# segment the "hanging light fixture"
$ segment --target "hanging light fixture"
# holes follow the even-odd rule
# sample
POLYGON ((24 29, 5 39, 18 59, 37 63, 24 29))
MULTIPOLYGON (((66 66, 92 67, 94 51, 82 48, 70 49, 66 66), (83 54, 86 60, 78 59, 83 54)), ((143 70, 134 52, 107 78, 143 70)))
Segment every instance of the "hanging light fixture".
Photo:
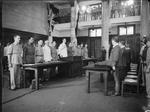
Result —
POLYGON ((134 0, 128 0, 127 3, 129 5, 133 5, 134 4, 134 0))
POLYGON ((82 13, 83 12, 85 12, 87 8, 84 4, 83 6, 81 6, 82 13))
POLYGON ((129 1, 121 2, 122 7, 123 6, 130 6, 134 4, 134 0, 127 0, 129 1))

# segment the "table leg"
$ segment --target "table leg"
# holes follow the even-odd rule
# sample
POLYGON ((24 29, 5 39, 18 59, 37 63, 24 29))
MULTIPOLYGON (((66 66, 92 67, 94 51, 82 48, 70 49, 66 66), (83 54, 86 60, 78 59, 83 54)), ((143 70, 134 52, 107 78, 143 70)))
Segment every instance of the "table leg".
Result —
POLYGON ((88 93, 90 93, 90 72, 86 71, 86 76, 88 76, 88 93))
POLYGON ((35 76, 36 84, 34 85, 37 87, 35 87, 37 91, 39 88, 39 82, 38 73, 38 69, 35 69, 35 76))
POLYGON ((101 83, 104 82, 103 73, 100 73, 100 81, 101 83))
POLYGON ((25 69, 23 69, 23 85, 24 87, 22 88, 26 88, 26 78, 25 69))
POLYGON ((107 95, 108 82, 108 72, 106 71, 103 76, 104 76, 104 94, 107 95))

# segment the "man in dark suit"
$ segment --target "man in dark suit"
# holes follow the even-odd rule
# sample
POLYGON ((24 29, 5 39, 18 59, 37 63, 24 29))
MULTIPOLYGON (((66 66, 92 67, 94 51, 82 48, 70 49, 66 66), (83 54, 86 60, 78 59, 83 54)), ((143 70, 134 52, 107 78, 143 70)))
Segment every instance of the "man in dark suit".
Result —
POLYGON ((115 86, 115 91, 114 96, 120 95, 119 94, 119 87, 120 89, 119 84, 119 79, 117 71, 118 67, 117 65, 119 60, 120 47, 118 43, 119 41, 118 36, 116 36, 112 38, 112 43, 113 47, 110 54, 110 64, 112 67, 114 71, 113 76, 114 74, 115 86))
POLYGON ((118 43, 119 41, 118 36, 114 36, 116 37, 113 37, 111 41, 113 46, 110 54, 110 59, 108 60, 96 63, 95 65, 106 65, 111 66, 114 72, 113 75, 114 75, 115 85, 115 92, 114 96, 120 95, 119 94, 119 76, 118 78, 116 70, 118 66, 117 66, 119 58, 120 47, 118 43))
MULTIPOLYGON (((34 38, 32 37, 30 37, 27 43, 24 45, 23 50, 23 63, 26 64, 34 64, 35 62, 34 55, 35 57, 35 53, 34 38)), ((29 87, 31 85, 32 81, 33 78, 34 80, 34 75, 33 77, 34 71, 27 71, 26 78, 26 87, 29 87)))
POLYGON ((125 47, 125 41, 120 41, 119 44, 120 48, 118 62, 116 66, 116 76, 118 79, 117 85, 118 85, 116 89, 117 89, 116 92, 117 90, 117 95, 120 95, 121 85, 122 80, 124 79, 127 73, 128 60, 131 60, 126 58, 128 58, 128 53, 125 47))

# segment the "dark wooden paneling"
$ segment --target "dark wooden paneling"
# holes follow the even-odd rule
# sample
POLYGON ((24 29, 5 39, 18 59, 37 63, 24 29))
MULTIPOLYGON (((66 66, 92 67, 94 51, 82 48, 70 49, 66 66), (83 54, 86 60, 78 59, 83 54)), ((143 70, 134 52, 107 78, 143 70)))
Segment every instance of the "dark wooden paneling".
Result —
POLYGON ((4 28, 2 30, 2 41, 3 45, 6 45, 8 43, 12 43, 13 41, 13 36, 16 35, 20 35, 21 37, 21 42, 23 43, 27 42, 27 40, 31 37, 33 37, 35 40, 36 41, 41 39, 44 40, 48 39, 48 37, 49 36, 40 34, 29 32, 21 31, 12 29, 4 28))
MULTIPOLYGON (((140 45, 140 34, 134 34, 136 35, 131 35, 125 36, 127 35, 121 36, 119 36, 119 40, 123 40, 127 42, 128 43, 130 48, 131 48, 132 54, 131 53, 132 57, 131 61, 134 63, 138 63, 139 59, 140 45)), ((115 35, 110 35, 109 39, 110 37, 109 41, 110 40, 111 43, 111 39, 113 36, 117 36, 115 35)))
POLYGON ((88 38, 90 39, 90 55, 91 57, 100 58, 101 54, 101 38, 99 37, 92 37, 88 38))
POLYGON ((90 38, 90 53, 91 55, 89 56, 94 57, 95 55, 95 39, 94 38, 90 38))
POLYGON ((77 37, 78 44, 84 43, 82 44, 85 44, 83 45, 88 44, 88 38, 90 37, 77 37))
POLYGON ((131 58, 132 62, 137 63, 139 60, 140 44, 140 35, 138 34, 135 35, 124 36, 120 36, 119 39, 121 40, 125 40, 128 44, 129 42, 129 48, 130 46, 132 53, 131 51, 132 59, 131 58))
POLYGON ((101 38, 99 37, 78 37, 77 39, 79 44, 83 43, 84 45, 87 44, 88 44, 88 52, 89 50, 88 54, 89 52, 89 57, 94 56, 92 57, 99 58, 101 54, 101 38))
POLYGON ((96 38, 95 41, 95 56, 96 58, 100 58, 101 54, 101 38, 96 38))

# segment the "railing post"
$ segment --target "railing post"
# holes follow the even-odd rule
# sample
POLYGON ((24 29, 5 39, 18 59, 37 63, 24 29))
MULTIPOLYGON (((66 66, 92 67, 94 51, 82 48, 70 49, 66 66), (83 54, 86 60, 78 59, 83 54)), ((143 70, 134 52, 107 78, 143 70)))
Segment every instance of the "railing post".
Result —
POLYGON ((75 5, 71 6, 71 21, 70 25, 71 33, 70 31, 71 42, 72 42, 76 41, 77 43, 77 38, 76 40, 77 33, 76 35, 77 31, 76 33, 76 28, 78 25, 77 26, 78 22, 77 24, 78 14, 78 5, 77 0, 74 0, 74 4, 75 5))

